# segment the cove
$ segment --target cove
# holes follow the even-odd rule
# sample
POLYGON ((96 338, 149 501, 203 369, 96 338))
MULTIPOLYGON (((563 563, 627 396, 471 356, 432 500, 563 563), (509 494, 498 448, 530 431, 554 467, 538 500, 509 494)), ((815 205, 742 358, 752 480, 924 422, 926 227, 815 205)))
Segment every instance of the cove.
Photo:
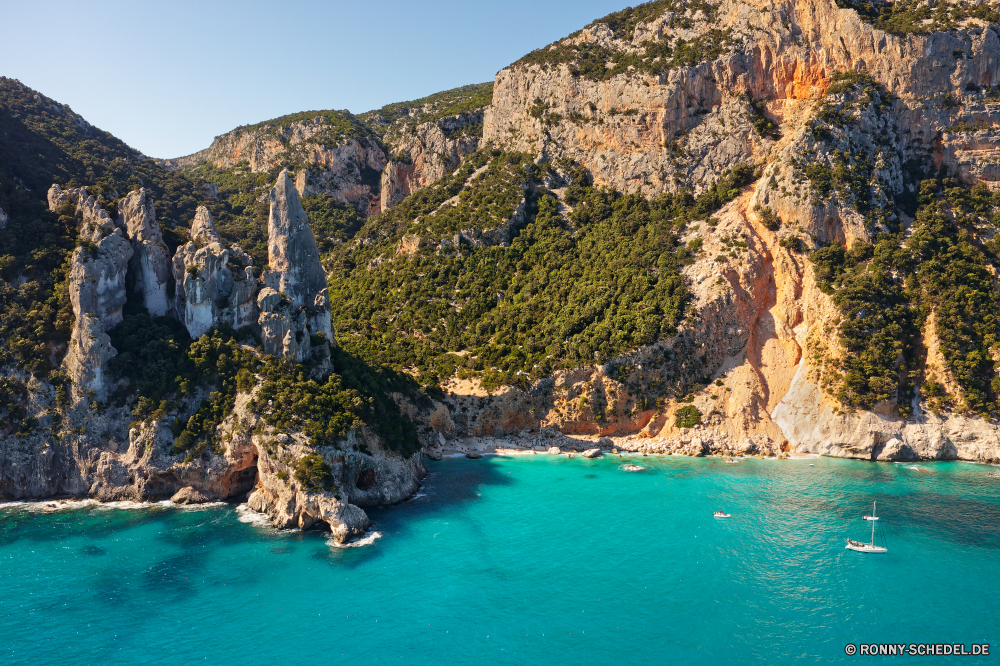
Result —
MULTIPOLYGON (((361 545, 337 549, 322 532, 278 532, 232 504, 185 510, 158 505, 126 509, 97 505, 45 512, 42 504, 8 504, 0 508, 0 661, 15 664, 316 664, 344 658, 382 664, 483 664, 844 663, 893 659, 845 655, 846 643, 994 643, 1000 642, 1000 607, 994 596, 1000 584, 1000 481, 986 477, 989 466, 961 463, 881 464, 822 458, 807 461, 745 460, 731 466, 716 458, 609 456, 596 460, 547 456, 429 460, 430 474, 419 494, 405 503, 369 511, 375 527, 361 545), (844 539, 864 539, 870 527, 861 518, 877 499, 890 552, 877 556, 846 551, 844 539), (620 468, 629 462, 647 467, 635 473, 620 468), (716 508, 732 514, 726 521, 712 518, 716 508)), ((992 657, 906 657, 908 663, 987 663, 992 657)))

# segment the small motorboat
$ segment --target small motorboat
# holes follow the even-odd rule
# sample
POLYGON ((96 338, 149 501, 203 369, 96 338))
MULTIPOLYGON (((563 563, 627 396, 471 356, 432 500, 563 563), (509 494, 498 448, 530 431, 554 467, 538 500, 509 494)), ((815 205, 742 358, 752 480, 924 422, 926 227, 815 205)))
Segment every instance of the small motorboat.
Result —
POLYGON ((716 511, 713 515, 714 517, 719 518, 727 518, 731 517, 731 515, 724 512, 720 510, 721 511, 716 511))
MULTIPOLYGON (((872 522, 872 530, 870 543, 859 542, 848 538, 846 548, 854 551, 866 553, 887 553, 887 547, 876 545, 875 540, 876 525, 879 519, 876 514, 876 505, 873 501, 873 512, 871 516, 867 515, 863 516, 864 520, 872 522)), ((884 533, 881 539, 885 542, 884 533)))

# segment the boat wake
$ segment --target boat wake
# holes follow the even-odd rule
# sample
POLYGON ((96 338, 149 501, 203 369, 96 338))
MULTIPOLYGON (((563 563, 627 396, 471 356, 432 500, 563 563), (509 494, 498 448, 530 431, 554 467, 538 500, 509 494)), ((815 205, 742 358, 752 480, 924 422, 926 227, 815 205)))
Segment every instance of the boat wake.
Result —
POLYGON ((381 532, 375 531, 370 531, 361 538, 344 544, 337 543, 333 538, 328 539, 328 542, 331 547, 339 549, 343 549, 367 546, 372 545, 378 539, 382 537, 381 532))

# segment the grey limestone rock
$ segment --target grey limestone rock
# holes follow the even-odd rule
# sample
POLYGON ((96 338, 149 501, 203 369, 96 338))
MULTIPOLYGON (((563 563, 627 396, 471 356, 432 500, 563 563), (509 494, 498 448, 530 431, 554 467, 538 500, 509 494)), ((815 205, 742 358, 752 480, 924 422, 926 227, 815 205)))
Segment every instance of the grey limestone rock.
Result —
POLYGON ((257 298, 261 313, 259 321, 269 353, 277 353, 279 348, 301 360, 308 352, 310 345, 310 335, 318 335, 334 343, 325 273, 320 260, 314 237, 297 191, 287 171, 283 170, 270 194, 269 240, 268 244, 269 268, 263 275, 265 288, 257 298))
POLYGON ((156 221, 152 196, 143 188, 128 195, 119 203, 120 217, 119 224, 125 228, 134 250, 132 259, 133 283, 134 292, 138 294, 150 314, 154 316, 165 316, 169 309, 167 294, 170 275, 167 249, 162 239, 161 229, 156 221))
POLYGON ((181 489, 171 497, 171 502, 182 505, 197 504, 203 504, 212 501, 190 485, 181 489))
POLYGON ((104 376, 107 362, 117 354, 106 332, 122 321, 122 308, 126 300, 126 272, 133 253, 132 247, 96 200, 82 188, 64 190, 53 184, 48 193, 49 207, 54 210, 66 203, 74 204, 80 223, 79 235, 92 244, 88 247, 78 247, 72 255, 68 284, 70 302, 76 319, 68 350, 62 365, 73 381, 74 389, 92 391, 98 400, 105 400, 107 387, 104 376))
POLYGON ((197 338, 221 324, 226 323, 237 329, 257 323, 256 293, 258 285, 253 276, 253 269, 247 265, 251 259, 238 247, 224 248, 209 211, 199 206, 192 227, 192 240, 177 249, 172 264, 172 273, 176 284, 174 309, 193 339, 197 338), (233 270, 228 265, 231 257, 236 257, 243 266, 233 270))
POLYGON ((258 321, 261 332, 261 340, 265 353, 280 357, 289 357, 301 362, 307 357, 311 347, 308 322, 308 317, 305 311, 294 307, 290 301, 270 287, 264 287, 257 296, 257 302, 260 313, 258 321))
POLYGON ((593 449, 589 449, 583 452, 584 457, 593 459, 601 457, 603 454, 600 448, 594 448, 593 449))

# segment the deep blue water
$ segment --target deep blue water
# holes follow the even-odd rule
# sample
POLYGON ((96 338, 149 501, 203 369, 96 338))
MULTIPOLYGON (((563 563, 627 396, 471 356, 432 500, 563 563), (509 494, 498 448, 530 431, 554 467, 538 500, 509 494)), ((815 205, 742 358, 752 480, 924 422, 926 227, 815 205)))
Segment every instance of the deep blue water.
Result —
POLYGON ((364 547, 334 548, 322 533, 282 533, 249 521, 234 507, 117 509, 93 506, 43 514, 37 505, 0 508, 0 664, 318 664, 346 658, 367 664, 784 664, 808 662, 1000 663, 1000 480, 985 477, 988 467, 960 463, 876 464, 842 460, 780 461, 749 460, 730 466, 718 459, 634 458, 649 469, 636 473, 622 472, 617 455, 595 460, 534 456, 429 462, 431 474, 419 496, 401 505, 368 511, 382 536, 364 547), (847 657, 846 643, 991 642, 991 657, 847 657), (844 550, 844 537, 867 539, 871 501, 878 500, 889 554, 866 555, 844 550), (727 521, 711 517, 717 507, 733 514, 727 521))

